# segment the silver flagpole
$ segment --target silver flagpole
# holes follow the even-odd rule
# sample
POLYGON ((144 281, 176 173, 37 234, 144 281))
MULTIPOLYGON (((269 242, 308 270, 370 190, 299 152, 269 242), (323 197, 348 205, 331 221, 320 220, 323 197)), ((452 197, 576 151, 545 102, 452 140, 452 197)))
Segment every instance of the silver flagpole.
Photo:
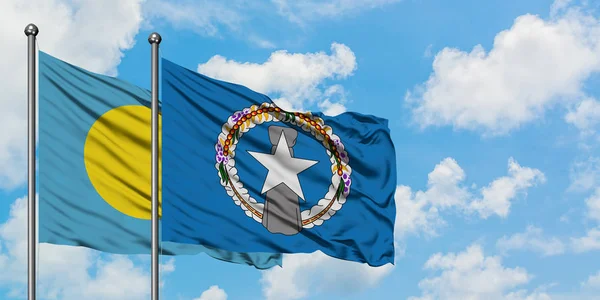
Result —
POLYGON ((149 36, 148 40, 151 45, 151 89, 152 93, 151 106, 151 119, 152 126, 151 141, 152 157, 151 162, 152 166, 151 181, 151 200, 152 206, 151 211, 152 213, 151 218, 152 222, 151 229, 151 243, 152 251, 151 266, 152 270, 151 295, 151 300, 158 300, 159 298, 159 235, 158 193, 158 185, 159 181, 158 166, 158 85, 158 69, 159 57, 158 53, 161 40, 161 36, 157 33, 153 33, 149 36))
POLYGON ((39 31, 36 25, 28 24, 24 31, 28 39, 28 110, 28 300, 36 300, 36 248, 37 244, 36 235, 36 163, 35 157, 36 139, 36 37, 39 31))

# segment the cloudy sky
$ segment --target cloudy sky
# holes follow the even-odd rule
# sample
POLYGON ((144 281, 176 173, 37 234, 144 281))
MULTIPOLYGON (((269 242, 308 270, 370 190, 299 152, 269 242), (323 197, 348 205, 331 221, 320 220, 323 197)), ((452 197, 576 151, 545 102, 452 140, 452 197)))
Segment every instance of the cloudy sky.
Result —
MULTIPOLYGON (((319 253, 285 256, 284 267, 263 271, 217 261, 204 255, 161 259, 163 299, 189 300, 262 299, 596 299, 600 293, 600 100, 600 6, 596 1, 542 0, 453 0, 305 0, 224 1, 160 0, 3 0, 0 5, 0 91, 0 271, 0 299, 24 299, 26 279, 26 39, 22 31, 29 21, 39 25, 38 45, 42 51, 92 71, 115 76, 149 88, 150 48, 146 39, 153 30, 162 34, 162 56, 184 66, 213 77, 242 84, 269 95, 281 105, 297 109, 320 110, 333 115, 349 110, 388 118, 397 151, 398 183, 396 195, 396 264, 378 268, 332 259, 319 253)), ((112 256, 86 249, 42 244, 39 255, 39 284, 41 299, 149 299, 150 275, 149 256, 112 256)))

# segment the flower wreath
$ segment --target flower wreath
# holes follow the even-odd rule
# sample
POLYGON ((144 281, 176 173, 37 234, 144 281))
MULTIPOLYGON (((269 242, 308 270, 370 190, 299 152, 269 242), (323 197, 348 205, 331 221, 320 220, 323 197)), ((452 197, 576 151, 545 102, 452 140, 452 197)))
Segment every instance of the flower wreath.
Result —
POLYGON ((301 212, 303 229, 321 225, 339 210, 345 202, 350 191, 351 181, 350 177, 352 170, 349 164, 349 158, 339 137, 333 134, 331 127, 325 124, 322 119, 309 113, 288 112, 271 103, 263 103, 259 106, 255 105, 236 112, 228 118, 227 122, 222 126, 222 131, 215 146, 216 154, 216 167, 222 185, 235 204, 241 207, 247 216, 252 218, 258 222, 262 222, 264 204, 256 201, 244 187, 238 175, 238 171, 235 166, 235 152, 236 146, 242 136, 252 128, 266 122, 282 122, 297 126, 310 133, 323 144, 330 158, 332 175, 328 191, 323 198, 319 200, 317 204, 310 208, 301 212))

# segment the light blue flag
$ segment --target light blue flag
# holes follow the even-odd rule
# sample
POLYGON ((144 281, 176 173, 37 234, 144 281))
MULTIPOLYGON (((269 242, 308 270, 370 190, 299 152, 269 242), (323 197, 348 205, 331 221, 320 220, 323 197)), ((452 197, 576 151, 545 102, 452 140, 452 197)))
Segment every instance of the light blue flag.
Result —
MULTIPOLYGON (((151 235, 150 218, 151 214, 150 185, 151 155, 150 132, 150 92, 116 78, 95 74, 40 52, 39 61, 39 241, 43 243, 82 246, 106 252, 122 254, 150 254, 151 235)), ((226 251, 213 247, 162 242, 161 252, 166 255, 193 254, 204 252, 217 259, 240 264, 248 264, 263 269, 281 264, 281 254, 261 253, 243 253, 226 251)))
POLYGON ((394 262, 394 236, 396 173, 395 149, 391 139, 387 120, 357 113, 346 113, 333 117, 317 113, 290 112, 277 107, 268 97, 242 86, 209 78, 162 59, 163 133, 163 161, 168 167, 163 172, 164 196, 169 200, 163 207, 163 239, 175 242, 207 245, 232 251, 253 252, 309 253, 319 250, 333 257, 378 266, 394 262))

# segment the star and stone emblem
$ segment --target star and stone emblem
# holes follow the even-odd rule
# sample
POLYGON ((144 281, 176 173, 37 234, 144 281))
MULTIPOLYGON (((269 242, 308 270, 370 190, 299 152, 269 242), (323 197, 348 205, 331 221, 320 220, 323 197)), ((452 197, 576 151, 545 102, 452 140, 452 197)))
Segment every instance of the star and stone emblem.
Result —
POLYGON ((325 124, 322 119, 309 113, 294 113, 285 111, 271 103, 264 103, 234 113, 223 126, 216 145, 216 166, 222 187, 247 216, 262 224, 268 231, 275 234, 294 235, 302 230, 319 226, 332 217, 341 208, 350 192, 352 170, 349 164, 349 158, 342 142, 333 132, 331 127, 325 124), (299 200, 306 201, 298 175, 318 163, 318 161, 295 157, 293 148, 298 136, 298 129, 311 133, 323 146, 330 158, 332 179, 328 188, 324 189, 325 195, 309 209, 300 212, 299 200), (243 135, 254 127, 269 122, 282 122, 289 126, 270 125, 268 129, 271 151, 266 153, 250 151, 247 152, 268 170, 261 190, 264 200, 259 201, 253 198, 244 187, 235 167, 235 148, 243 135))
POLYGON ((295 158, 292 154, 296 139, 298 134, 296 130, 289 127, 269 126, 269 135, 271 142, 278 140, 273 145, 272 154, 252 152, 248 151, 248 153, 261 163, 264 167, 268 169, 268 173, 262 189, 261 194, 266 194, 265 205, 262 224, 272 233, 280 233, 288 235, 298 233, 302 227, 298 197, 305 201, 301 186, 299 181, 298 174, 319 162, 317 161, 295 158))

